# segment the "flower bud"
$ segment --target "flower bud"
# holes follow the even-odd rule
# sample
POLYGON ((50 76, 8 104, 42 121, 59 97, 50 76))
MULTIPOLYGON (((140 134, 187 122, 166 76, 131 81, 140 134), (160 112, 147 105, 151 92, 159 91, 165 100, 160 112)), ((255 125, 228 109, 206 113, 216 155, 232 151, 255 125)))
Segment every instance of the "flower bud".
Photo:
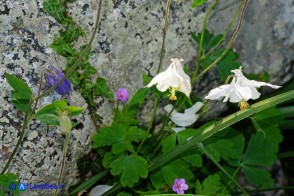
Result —
MULTIPOLYGON (((50 65, 45 73, 45 78, 49 86, 51 87, 58 83, 64 76, 64 74, 56 68, 54 66, 50 65)), ((71 84, 69 79, 67 77, 55 90, 57 93, 63 96, 65 95, 69 95, 70 94, 72 90, 71 89, 71 84)))
POLYGON ((57 112, 58 116, 59 124, 62 132, 69 133, 71 131, 72 127, 72 123, 70 117, 68 115, 67 111, 64 111, 62 112, 58 110, 57 112))

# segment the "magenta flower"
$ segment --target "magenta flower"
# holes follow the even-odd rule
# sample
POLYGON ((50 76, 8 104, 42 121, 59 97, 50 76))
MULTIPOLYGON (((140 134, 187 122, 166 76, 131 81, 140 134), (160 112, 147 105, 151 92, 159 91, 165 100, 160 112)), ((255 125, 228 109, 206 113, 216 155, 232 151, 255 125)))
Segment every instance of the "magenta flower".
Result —
MULTIPOLYGON (((61 79, 63 78, 64 74, 56 68, 54 66, 50 65, 45 73, 45 77, 48 84, 51 87, 58 83, 60 80, 61 79)), ((67 77, 55 90, 57 93, 63 96, 64 95, 68 95, 72 92, 70 80, 67 77)))
POLYGON ((127 102, 125 101, 127 100, 129 95, 127 89, 125 88, 119 88, 116 93, 116 98, 121 101, 123 102, 127 102))
POLYGON ((173 191, 177 193, 178 194, 184 194, 184 191, 188 189, 188 185, 185 183, 185 179, 181 178, 182 179, 175 179, 173 187, 173 191))

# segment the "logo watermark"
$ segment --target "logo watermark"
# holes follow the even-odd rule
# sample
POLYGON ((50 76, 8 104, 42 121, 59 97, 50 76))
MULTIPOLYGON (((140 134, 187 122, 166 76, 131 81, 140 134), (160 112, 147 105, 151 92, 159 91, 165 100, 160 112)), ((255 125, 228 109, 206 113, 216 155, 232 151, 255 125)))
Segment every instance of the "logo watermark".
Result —
POLYGON ((10 185, 9 183, 9 190, 13 191, 17 189, 21 191, 28 190, 63 190, 64 188, 64 184, 55 184, 41 183, 37 184, 25 183, 21 183, 17 185, 15 183, 11 183, 10 185))

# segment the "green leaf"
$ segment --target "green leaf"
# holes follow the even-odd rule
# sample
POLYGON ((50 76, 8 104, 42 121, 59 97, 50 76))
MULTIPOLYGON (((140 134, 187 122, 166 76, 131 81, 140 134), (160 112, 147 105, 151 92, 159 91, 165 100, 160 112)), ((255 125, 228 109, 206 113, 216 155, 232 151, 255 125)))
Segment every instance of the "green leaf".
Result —
POLYGON ((83 110, 84 109, 79 107, 73 106, 67 106, 67 104, 66 100, 59 100, 45 106, 37 111, 34 116, 34 119, 36 119, 46 124, 55 126, 59 126, 59 124, 58 115, 56 111, 58 110, 63 111, 67 111, 69 116, 76 116, 80 114, 83 110))
POLYGON ((192 172, 189 167, 189 165, 182 160, 178 160, 174 161, 168 165, 161 168, 162 175, 166 183, 166 184, 171 185, 173 184, 175 179, 178 178, 185 178, 186 181, 190 180, 194 178, 194 176, 192 172))
POLYGON ((265 129, 263 129, 263 133, 259 132, 251 136, 246 152, 244 156, 243 164, 245 165, 258 166, 270 166, 276 161, 277 157, 276 153, 277 153, 279 148, 279 144, 282 140, 282 136, 279 129, 275 126, 274 125, 269 127, 265 129))
POLYGON ((255 167, 249 166, 244 166, 241 168, 243 168, 245 176, 249 183, 256 186, 269 187, 273 185, 274 185, 274 181, 271 177, 271 175, 268 171, 260 169, 255 167))
POLYGON ((83 75, 86 77, 92 76, 93 75, 97 73, 97 70, 88 62, 86 63, 82 66, 83 71, 83 75))
POLYGON ((62 38, 54 38, 54 40, 50 45, 51 48, 60 55, 65 57, 69 57, 74 55, 75 53, 76 55, 76 50, 72 47, 70 43, 65 42, 62 38))
MULTIPOLYGON (((204 32, 202 44, 202 49, 206 52, 210 49, 221 43, 222 43, 223 37, 223 35, 222 34, 216 35, 216 36, 212 34, 206 29, 205 28, 204 32)), ((191 36, 194 41, 199 45, 201 40, 201 36, 202 32, 201 32, 196 35, 195 33, 191 32, 191 36)))
POLYGON ((13 88, 12 95, 13 101, 12 99, 12 104, 21 111, 24 112, 25 112, 28 105, 33 94, 31 90, 28 86, 24 81, 20 79, 15 76, 5 73, 5 77, 10 86, 13 88))
POLYGON ((153 186, 157 189, 162 189, 166 184, 163 178, 161 170, 158 171, 150 175, 150 178, 153 186))
POLYGON ((60 5, 59 0, 48 0, 48 1, 43 3, 43 9, 47 12, 53 17, 55 18, 57 22, 62 23, 64 19, 65 9, 65 8, 61 3, 60 5))
POLYGON ((146 85, 150 83, 152 79, 144 72, 142 72, 142 76, 144 85, 146 85))
POLYGON ((207 2, 207 0, 193 0, 192 7, 193 8, 197 7, 198 6, 202 5, 202 4, 207 2))
POLYGON ((135 183, 137 183, 138 182, 140 177, 143 178, 147 178, 148 173, 147 168, 147 161, 141 157, 135 154, 131 154, 133 155, 125 155, 117 159, 110 164, 111 172, 111 174, 115 176, 117 175, 121 175, 120 180, 121 183, 123 187, 133 187, 135 183))
POLYGON ((252 118, 255 121, 263 127, 266 128, 267 126, 276 125, 280 124, 283 120, 283 117, 280 111, 274 107, 273 107, 254 115, 252 118))
POLYGON ((6 190, 11 192, 15 194, 19 194, 20 192, 20 190, 16 187, 19 185, 18 178, 15 174, 11 173, 7 173, 5 174, 1 174, 0 177, 0 190, 2 186, 4 190, 6 190), (12 191, 11 189, 10 191, 9 185, 13 183, 14 185, 15 183, 16 189, 12 191))
POLYGON ((201 184, 199 180, 197 180, 196 187, 196 193, 201 195, 214 196, 219 191, 220 187, 220 177, 216 174, 208 176, 205 180, 204 180, 202 184, 201 184))
POLYGON ((132 125, 136 125, 138 124, 138 120, 136 118, 136 110, 128 110, 131 108, 127 107, 123 107, 125 108, 121 111, 115 109, 114 112, 114 116, 115 114, 113 121, 117 123, 127 124, 132 125))
POLYGON ((202 157, 201 159, 202 154, 199 152, 197 148, 193 148, 195 149, 192 149, 184 153, 181 157, 184 161, 190 164, 194 167, 202 167, 202 157))
POLYGON ((88 189, 93 185, 99 180, 106 175, 108 171, 103 171, 93 176, 81 184, 69 193, 69 195, 74 195, 74 194, 88 189))
POLYGON ((98 77, 96 80, 96 85, 94 89, 94 94, 98 96, 102 96, 108 99, 114 99, 113 93, 112 92, 108 86, 107 87, 107 83, 105 79, 98 77))
POLYGON ((102 127, 99 131, 99 132, 94 135, 92 141, 93 139, 93 148, 96 148, 104 146, 112 146, 112 153, 117 154, 121 153, 125 151, 128 151, 132 153, 135 153, 134 146, 133 148, 132 142, 138 142, 143 139, 146 138, 150 137, 150 134, 137 127, 133 126, 132 127, 128 127, 128 125, 124 124, 118 124, 114 122, 111 127, 102 127))
POLYGON ((130 101, 129 102, 127 106, 127 109, 134 109, 138 105, 142 104, 144 100, 148 94, 150 89, 148 88, 140 88, 134 95, 130 101))
POLYGON ((163 139, 162 146, 162 152, 164 153, 168 151, 173 149, 176 145, 176 134, 174 133, 170 135, 166 138, 165 139, 164 141, 163 139))
MULTIPOLYGON (((225 81, 226 80, 228 76, 232 74, 231 70, 238 69, 241 65, 240 63, 236 61, 238 58, 238 54, 232 51, 232 49, 231 48, 228 52, 216 66, 219 72, 221 81, 225 81)), ((206 68, 212 63, 219 57, 220 57, 224 50, 219 50, 219 51, 206 57, 204 60, 203 66, 206 68)))
POLYGON ((257 113, 281 103, 285 102, 289 100, 294 99, 294 89, 289 91, 278 95, 264 100, 254 104, 243 110, 241 110, 226 117, 217 122, 210 125, 204 129, 201 133, 197 134, 193 137, 192 137, 190 141, 176 146, 173 151, 169 151, 161 155, 152 161, 153 164, 149 166, 149 171, 152 171, 160 167, 161 167, 174 158, 180 155, 187 150, 193 147, 197 144, 201 142, 215 134, 236 123, 256 113, 257 113))
POLYGON ((222 157, 223 159, 227 161, 231 159, 236 159, 238 156, 236 150, 235 152, 235 147, 234 143, 229 140, 220 138, 221 137, 214 137, 214 136, 210 138, 203 142, 203 144, 208 153, 210 154, 215 161, 220 162, 220 158, 222 157))

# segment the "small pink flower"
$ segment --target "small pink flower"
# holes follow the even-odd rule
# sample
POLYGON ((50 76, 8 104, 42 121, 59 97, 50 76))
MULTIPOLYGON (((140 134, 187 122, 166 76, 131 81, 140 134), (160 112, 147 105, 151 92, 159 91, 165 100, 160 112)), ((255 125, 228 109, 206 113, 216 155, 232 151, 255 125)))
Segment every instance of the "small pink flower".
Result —
POLYGON ((185 183, 185 179, 181 178, 182 179, 175 179, 173 187, 173 191, 177 193, 178 194, 184 194, 184 191, 188 189, 188 185, 185 183))
POLYGON ((129 95, 127 89, 125 88, 119 88, 116 93, 116 98, 119 100, 123 102, 126 102, 128 98, 129 95))

